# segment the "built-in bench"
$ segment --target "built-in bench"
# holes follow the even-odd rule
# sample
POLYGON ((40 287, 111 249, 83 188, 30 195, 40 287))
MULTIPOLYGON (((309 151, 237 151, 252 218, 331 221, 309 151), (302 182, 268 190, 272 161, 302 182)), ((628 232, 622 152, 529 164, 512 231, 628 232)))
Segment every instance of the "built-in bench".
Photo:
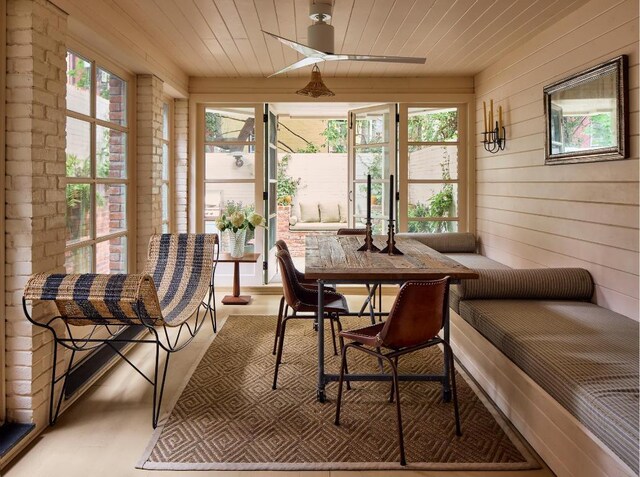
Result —
POLYGON ((475 240, 471 234, 452 234, 447 244, 442 246, 446 234, 410 234, 415 238, 471 268, 479 270, 479 280, 468 280, 451 288, 452 338, 458 357, 558 475, 638 475, 638 322, 591 303, 593 284, 590 274, 583 269, 554 269, 516 270, 475 253, 475 240))

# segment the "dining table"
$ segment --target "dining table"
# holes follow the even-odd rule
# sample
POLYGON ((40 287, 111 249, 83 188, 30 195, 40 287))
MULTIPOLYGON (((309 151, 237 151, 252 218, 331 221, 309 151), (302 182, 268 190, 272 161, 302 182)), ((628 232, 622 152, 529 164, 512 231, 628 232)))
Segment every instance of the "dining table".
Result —
MULTIPOLYGON (((476 272, 414 239, 403 237, 395 237, 396 248, 401 251, 403 255, 391 255, 384 253, 357 250, 364 244, 365 236, 307 235, 305 246, 305 278, 317 280, 318 290, 317 356, 318 360, 316 397, 319 402, 326 402, 326 384, 339 379, 339 375, 325 372, 324 311, 324 292, 326 284, 395 284, 400 285, 408 281, 441 279, 449 276, 449 284, 454 284, 463 279, 474 279, 479 277, 476 272)), ((438 381, 442 383, 443 400, 447 402, 451 399, 448 359, 444 359, 444 370, 442 375, 422 374, 399 374, 399 381, 438 381)), ((381 373, 371 374, 348 373, 344 379, 351 381, 391 381, 391 373, 381 373)), ((443 318, 442 339, 449 343, 449 312, 448 307, 443 318)), ((387 241, 387 236, 373 236, 373 242, 379 249, 383 249, 387 241)))

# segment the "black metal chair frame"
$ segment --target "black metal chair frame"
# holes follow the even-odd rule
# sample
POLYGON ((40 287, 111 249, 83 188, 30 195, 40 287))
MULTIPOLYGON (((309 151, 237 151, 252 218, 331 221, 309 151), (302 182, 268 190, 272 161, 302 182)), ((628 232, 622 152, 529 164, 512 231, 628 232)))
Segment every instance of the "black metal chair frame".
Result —
POLYGON ((171 354, 181 350, 190 344, 209 317, 211 321, 213 332, 217 330, 214 278, 220 251, 220 245, 217 241, 215 256, 207 299, 201 302, 195 314, 195 319, 192 324, 186 321, 175 327, 177 331, 174 338, 170 337, 168 324, 163 324, 159 328, 142 320, 134 326, 143 326, 151 336, 150 338, 121 338, 120 334, 131 325, 95 324, 87 336, 83 338, 74 338, 71 324, 58 314, 45 322, 40 322, 32 318, 27 307, 27 299, 23 297, 23 310, 27 318, 32 324, 50 331, 54 340, 53 361, 49 408, 49 424, 53 426, 57 421, 66 389, 68 377, 83 364, 88 357, 75 364, 75 353, 95 351, 105 345, 109 347, 147 381, 153 386, 152 423, 154 430, 158 424, 166 380, 166 376, 171 354), (155 355, 153 377, 148 376, 114 345, 118 343, 133 344, 155 344, 155 355), (57 344, 72 351, 65 373, 56 378, 58 349, 57 344), (60 336, 53 325, 62 321, 67 337, 60 336), (161 375, 159 375, 161 350, 166 351, 166 358, 161 375), (92 338, 98 330, 105 330, 109 336, 103 338, 92 338), (63 381, 59 397, 55 401, 55 386, 59 381, 63 381), (179 342, 184 330, 187 339, 179 342))

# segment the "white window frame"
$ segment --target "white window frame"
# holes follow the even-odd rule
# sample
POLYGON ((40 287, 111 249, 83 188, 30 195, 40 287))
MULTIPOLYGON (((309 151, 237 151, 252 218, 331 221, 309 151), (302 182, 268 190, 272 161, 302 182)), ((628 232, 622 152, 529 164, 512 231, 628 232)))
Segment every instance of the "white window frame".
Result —
MULTIPOLYGON (((175 173, 174 169, 175 161, 175 139, 174 116, 175 112, 174 99, 165 95, 163 99, 163 115, 162 136, 163 149, 166 145, 168 152, 168 175, 166 179, 162 179, 162 184, 167 186, 168 195, 167 200, 168 207, 167 218, 162 220, 162 229, 164 232, 166 224, 166 233, 174 233, 175 225, 175 173), (168 113, 167 117, 168 125, 168 136, 164 138, 164 105, 168 105, 168 113)), ((164 201, 162 201, 162 208, 164 205, 164 201)), ((162 160, 164 161, 164 152, 162 160)), ((162 212, 164 218, 164 210, 162 212)))

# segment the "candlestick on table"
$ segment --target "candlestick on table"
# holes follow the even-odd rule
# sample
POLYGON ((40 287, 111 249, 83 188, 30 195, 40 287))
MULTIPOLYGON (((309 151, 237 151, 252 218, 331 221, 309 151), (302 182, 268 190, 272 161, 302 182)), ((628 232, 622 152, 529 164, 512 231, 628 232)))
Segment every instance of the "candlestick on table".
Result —
POLYGON ((371 196, 372 192, 371 187, 371 176, 369 173, 367 176, 367 208, 366 206, 367 215, 366 219, 368 223, 369 222, 371 221, 371 196))
POLYGON ((372 193, 371 188, 371 176, 370 173, 367 177, 367 211, 366 224, 365 243, 357 251, 371 251, 369 252, 379 251, 379 248, 374 245, 372 235, 371 212, 371 197, 372 193))
POLYGON ((390 177, 390 197, 389 208, 388 231, 388 235, 387 246, 379 253, 386 253, 390 255, 402 255, 404 254, 395 247, 394 230, 394 212, 395 204, 394 181, 394 177, 392 174, 390 177))

